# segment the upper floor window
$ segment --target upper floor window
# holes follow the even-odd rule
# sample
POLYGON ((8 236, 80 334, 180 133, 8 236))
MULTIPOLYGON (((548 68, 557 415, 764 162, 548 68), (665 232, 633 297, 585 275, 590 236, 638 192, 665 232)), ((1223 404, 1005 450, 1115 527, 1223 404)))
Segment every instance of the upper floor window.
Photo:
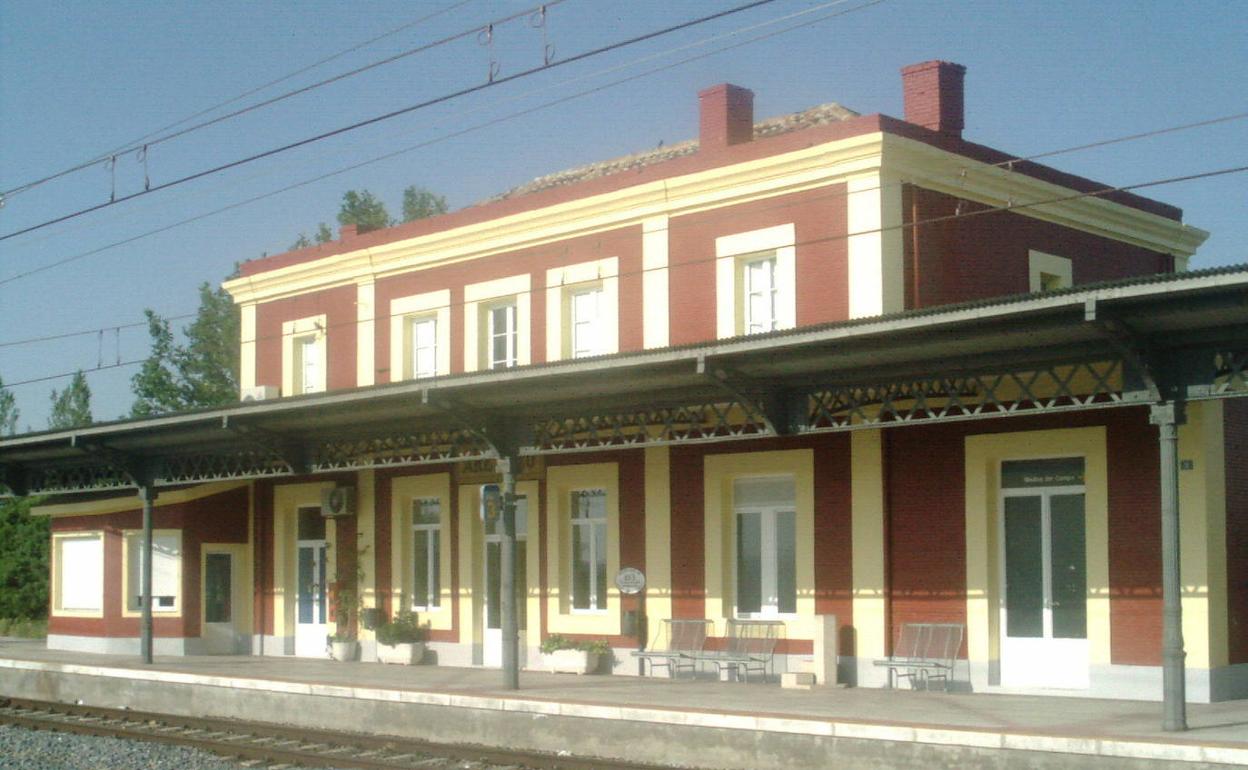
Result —
POLYGON ((1071 287, 1073 283, 1072 259, 1053 255, 1030 249, 1028 262, 1029 278, 1029 292, 1034 293, 1054 291, 1071 287))
POLYGON ((716 238, 716 325, 718 338, 760 333, 795 327, 796 323, 795 230, 793 223, 716 238))
POLYGON ((573 359, 598 355, 604 352, 602 329, 602 304, 603 292, 600 286, 571 293, 570 303, 571 349, 573 359))
POLYGON ((513 301, 490 306, 486 311, 487 321, 487 369, 509 368, 517 365, 518 335, 516 305, 513 301))
POLYGON ((602 259, 553 268, 546 270, 547 301, 546 328, 546 352, 548 360, 553 361, 610 354, 618 351, 619 282, 617 257, 602 259))
POLYGON ((509 368, 531 363, 530 342, 531 277, 528 273, 464 286, 464 365, 466 371, 509 368))
POLYGON ((767 617, 796 612, 796 536, 795 488, 793 477, 777 477, 738 479, 734 482, 733 501, 736 524, 736 611, 739 616, 767 617))
POLYGON ((284 395, 295 395, 322 392, 327 389, 326 317, 322 315, 283 322, 283 336, 282 391, 284 395))
POLYGON ((444 289, 411 296, 392 299, 390 303, 390 377, 391 381, 431 377, 450 374, 450 291, 444 289))
POLYGON ((411 377, 416 378, 434 377, 437 373, 437 316, 427 316, 409 318, 409 336, 411 365, 411 377))
POLYGON ((744 274, 745 307, 744 332, 749 334, 772 331, 777 328, 777 312, 776 259, 774 254, 761 258, 748 260, 743 264, 744 274))
POLYGON ((572 609, 577 610, 605 610, 607 598, 607 500, 605 489, 584 489, 571 491, 571 523, 572 609))

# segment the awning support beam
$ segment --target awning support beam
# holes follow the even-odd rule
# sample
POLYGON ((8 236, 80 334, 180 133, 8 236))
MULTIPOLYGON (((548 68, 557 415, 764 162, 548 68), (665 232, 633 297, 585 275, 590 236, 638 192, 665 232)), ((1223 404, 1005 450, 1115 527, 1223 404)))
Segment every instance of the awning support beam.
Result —
POLYGON ((1185 682, 1185 654, 1182 627, 1179 500, 1178 495, 1178 426, 1185 422, 1182 401, 1172 400, 1151 406, 1150 420, 1159 430, 1161 506, 1163 617, 1163 729, 1170 732, 1187 730, 1185 682))

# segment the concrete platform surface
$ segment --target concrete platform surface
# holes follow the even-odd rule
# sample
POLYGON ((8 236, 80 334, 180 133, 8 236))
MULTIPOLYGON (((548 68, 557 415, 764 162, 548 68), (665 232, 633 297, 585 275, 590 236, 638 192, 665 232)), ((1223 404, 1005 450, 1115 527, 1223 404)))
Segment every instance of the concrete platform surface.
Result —
MULTIPOLYGON (((781 689, 777 682, 748 684, 613 676, 580 676, 522 671, 520 691, 503 690, 501 671, 431 666, 392 666, 277 657, 223 656, 160 658, 147 667, 133 657, 50 651, 37 642, 0 639, 0 695, 36 697, 31 688, 64 698, 89 694, 89 703, 154 710, 169 699, 154 687, 196 688, 191 698, 180 694, 186 709, 223 710, 207 698, 207 693, 250 693, 255 697, 304 696, 308 701, 267 713, 272 721, 293 721, 296 713, 314 721, 312 700, 334 699, 339 729, 386 733, 388 720, 380 716, 351 721, 345 702, 370 702, 370 714, 379 715, 378 701, 441 709, 424 713, 425 737, 437 737, 429 715, 450 713, 446 706, 483 721, 477 732, 463 732, 444 723, 442 732, 459 743, 494 735, 503 744, 550 750, 573 746, 572 736, 559 737, 543 719, 568 718, 583 733, 590 718, 601 735, 592 742, 604 757, 613 755, 605 736, 650 735, 670 742, 646 752, 634 744, 629 754, 641 762, 666 757, 674 766, 733 767, 739 747, 720 755, 700 748, 689 728, 703 728, 731 744, 748 740, 759 753, 790 745, 797 754, 776 766, 800 766, 799 757, 809 757, 812 766, 834 749, 849 757, 864 741, 878 749, 906 746, 895 763, 885 759, 871 766, 1008 766, 1011 752, 1026 752, 1030 766, 1197 767, 1248 766, 1248 701, 1188 705, 1189 732, 1168 734, 1160 729, 1161 707, 1159 703, 1058 697, 823 688, 808 690, 781 689), (951 751, 948 764, 930 753, 939 747, 951 751), (494 713, 497 731, 489 726, 488 714, 494 713)), ((241 718, 259 718, 271 707, 240 697, 230 699, 241 718)), ((740 761, 740 767, 757 767, 757 757, 740 761)))

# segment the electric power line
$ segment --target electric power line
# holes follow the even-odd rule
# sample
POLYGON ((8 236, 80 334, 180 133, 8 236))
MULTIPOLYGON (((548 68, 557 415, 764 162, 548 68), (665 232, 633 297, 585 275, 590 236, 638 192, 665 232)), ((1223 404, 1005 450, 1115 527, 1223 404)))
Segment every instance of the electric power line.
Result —
POLYGON ((576 54, 568 58, 550 62, 505 76, 492 78, 483 83, 454 91, 411 105, 289 143, 155 185, 145 186, 144 190, 125 195, 1 235, 0 242, 144 196, 238 167, 388 120, 526 77, 620 49, 771 3, 777 0, 753 0, 748 3, 576 54))

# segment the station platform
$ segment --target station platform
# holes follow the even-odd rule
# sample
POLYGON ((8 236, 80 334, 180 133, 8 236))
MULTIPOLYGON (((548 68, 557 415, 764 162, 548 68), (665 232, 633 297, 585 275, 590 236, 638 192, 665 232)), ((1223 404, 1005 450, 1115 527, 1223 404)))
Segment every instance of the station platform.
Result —
POLYGON ((1189 732, 1167 734, 1160 729, 1160 703, 1056 697, 842 688, 784 689, 776 684, 521 672, 519 692, 503 689, 501 672, 493 669, 382 665, 280 657, 216 656, 158 658, 148 667, 134 657, 49 651, 39 642, 0 639, 0 695, 185 715, 225 717, 438 741, 624 759, 670 767, 713 768, 941 767, 1126 768, 1219 768, 1248 766, 1248 700, 1188 705, 1189 732))

